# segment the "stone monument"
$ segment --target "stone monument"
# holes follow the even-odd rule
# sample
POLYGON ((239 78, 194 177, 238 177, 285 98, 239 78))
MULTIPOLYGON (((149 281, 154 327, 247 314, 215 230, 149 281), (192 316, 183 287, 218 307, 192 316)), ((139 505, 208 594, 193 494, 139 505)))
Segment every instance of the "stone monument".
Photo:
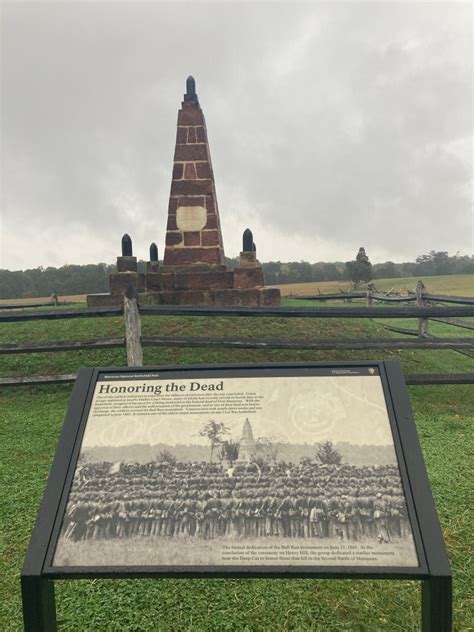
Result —
POLYGON ((274 288, 265 288, 262 267, 256 256, 256 250, 251 229, 246 229, 243 234, 243 244, 238 267, 231 271, 225 264, 224 250, 215 185, 204 116, 196 93, 194 77, 188 77, 182 106, 178 113, 177 130, 166 233, 166 241, 163 264, 159 264, 157 246, 153 243, 150 247, 150 258, 146 266, 146 273, 137 273, 137 259, 133 256, 131 238, 125 234, 122 240, 122 256, 117 258, 117 273, 110 274, 110 294, 88 295, 87 300, 89 306, 119 305, 128 286, 132 285, 137 290, 140 304, 223 305, 265 305, 272 306, 280 304, 280 291, 274 288))
POLYGON ((235 464, 247 464, 251 462, 254 456, 256 451, 256 447, 252 429, 251 424, 247 418, 243 425, 241 438, 239 442, 239 448, 238 459, 235 464))

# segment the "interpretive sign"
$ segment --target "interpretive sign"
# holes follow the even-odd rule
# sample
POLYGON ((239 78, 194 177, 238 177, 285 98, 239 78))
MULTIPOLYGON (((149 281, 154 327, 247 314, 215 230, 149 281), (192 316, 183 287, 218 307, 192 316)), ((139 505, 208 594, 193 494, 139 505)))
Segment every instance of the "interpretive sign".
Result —
POLYGON ((54 567, 68 566, 195 565, 419 566, 380 376, 375 367, 353 369, 315 369, 311 375, 226 377, 179 379, 157 372, 144 378, 140 374, 120 376, 102 374, 96 384, 53 563, 54 567))
POLYGON ((40 574, 43 578, 163 576, 259 576, 419 578, 429 580, 424 597, 424 629, 449 629, 450 573, 399 365, 395 362, 273 365, 82 370, 71 405, 44 503, 51 510, 33 535, 28 558, 37 557, 40 545, 42 558, 40 574), (445 614, 445 627, 432 628, 432 591, 430 559, 433 546, 443 569, 445 614))

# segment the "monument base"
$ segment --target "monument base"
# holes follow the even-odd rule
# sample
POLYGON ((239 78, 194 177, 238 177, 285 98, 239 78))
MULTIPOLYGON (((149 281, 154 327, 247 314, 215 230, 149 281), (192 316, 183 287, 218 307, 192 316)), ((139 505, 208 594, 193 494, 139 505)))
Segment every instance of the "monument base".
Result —
MULTIPOLYGON (((229 289, 175 290, 170 291, 144 292, 139 292, 139 304, 144 305, 201 305, 224 306, 278 306, 280 302, 280 291, 275 288, 265 288, 239 289, 231 288, 229 289)), ((98 307, 121 306, 123 302, 123 294, 92 294, 87 296, 87 304, 89 308, 98 307)))
POLYGON ((275 288, 265 288, 262 269, 259 264, 252 267, 229 270, 224 266, 217 267, 197 266, 178 269, 162 266, 144 274, 129 271, 110 274, 110 294, 92 294, 87 296, 88 307, 98 307, 119 306, 123 304, 123 297, 129 285, 134 286, 139 295, 139 300, 142 305, 202 305, 225 306, 278 306, 280 302, 280 291, 275 288))

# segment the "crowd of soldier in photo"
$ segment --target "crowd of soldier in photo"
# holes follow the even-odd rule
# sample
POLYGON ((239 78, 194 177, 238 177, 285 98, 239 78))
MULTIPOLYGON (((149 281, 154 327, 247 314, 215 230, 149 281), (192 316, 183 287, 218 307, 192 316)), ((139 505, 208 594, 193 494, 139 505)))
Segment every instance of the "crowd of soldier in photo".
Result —
POLYGON ((397 465, 368 466, 313 464, 298 465, 283 463, 259 467, 252 465, 225 468, 220 464, 179 462, 173 465, 167 463, 123 464, 118 467, 108 462, 96 462, 80 466, 77 470, 70 495, 62 532, 64 537, 73 541, 142 537, 211 539, 216 538, 331 538, 355 541, 367 538, 382 543, 406 537, 410 532, 405 500, 397 465))

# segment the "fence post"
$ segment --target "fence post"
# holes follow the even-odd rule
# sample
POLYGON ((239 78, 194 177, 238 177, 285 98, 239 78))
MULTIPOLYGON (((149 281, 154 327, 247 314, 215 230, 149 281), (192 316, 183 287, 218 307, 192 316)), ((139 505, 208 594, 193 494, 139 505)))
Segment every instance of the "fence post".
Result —
MULTIPOLYGON (((424 294, 426 293, 426 288, 422 281, 419 280, 416 287, 416 297, 418 306, 423 307, 427 305, 427 303, 424 298, 424 294)), ((418 333, 419 337, 428 337, 428 318, 418 318, 418 333)))
POLYGON ((134 367, 143 366, 143 353, 141 343, 141 322, 138 307, 138 295, 135 289, 131 286, 129 286, 124 296, 124 315, 126 339, 127 359, 127 366, 134 367))
POLYGON ((373 306, 373 297, 371 293, 371 290, 367 290, 366 294, 367 306, 369 307, 373 306))

